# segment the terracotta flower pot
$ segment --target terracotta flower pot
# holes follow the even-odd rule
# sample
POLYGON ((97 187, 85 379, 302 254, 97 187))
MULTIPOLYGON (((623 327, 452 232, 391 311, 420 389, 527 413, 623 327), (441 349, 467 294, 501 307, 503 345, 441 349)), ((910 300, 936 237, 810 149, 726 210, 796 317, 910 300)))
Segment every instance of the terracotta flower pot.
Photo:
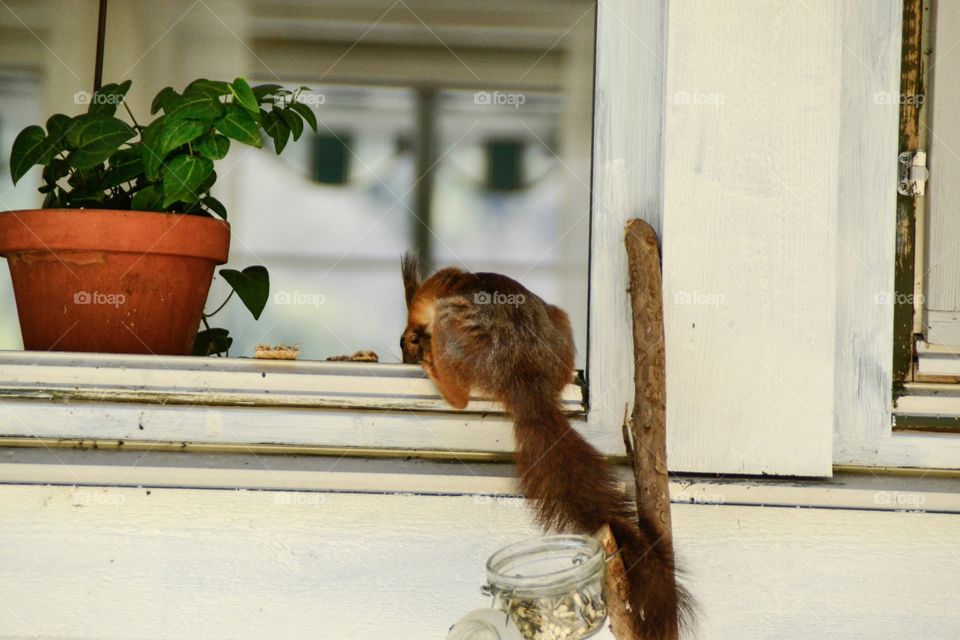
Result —
POLYGON ((190 355, 215 266, 226 262, 230 235, 228 223, 208 217, 150 212, 101 210, 45 209, 0 213, 0 254, 8 259, 25 349, 38 350, 180 355, 190 355))

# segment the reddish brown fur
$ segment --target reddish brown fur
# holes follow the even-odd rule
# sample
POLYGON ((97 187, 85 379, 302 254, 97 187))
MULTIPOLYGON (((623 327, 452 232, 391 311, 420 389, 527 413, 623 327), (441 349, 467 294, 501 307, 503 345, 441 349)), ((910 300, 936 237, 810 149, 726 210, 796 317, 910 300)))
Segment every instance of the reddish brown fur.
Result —
POLYGON ((676 639, 679 625, 689 612, 689 596, 676 585, 672 554, 660 540, 652 523, 640 520, 629 498, 618 490, 616 478, 598 451, 577 433, 560 410, 560 394, 572 377, 574 366, 574 343, 567 313, 545 302, 511 278, 494 273, 468 273, 451 267, 438 272, 421 284, 415 261, 405 256, 403 272, 408 306, 408 324, 401 341, 405 362, 420 362, 445 398, 455 409, 466 408, 472 390, 500 400, 515 420, 516 466, 523 494, 533 502, 537 519, 544 527, 563 532, 591 534, 608 523, 621 549, 631 587, 631 608, 635 626, 646 640, 676 639), (514 296, 513 303, 493 301, 493 295, 514 296))

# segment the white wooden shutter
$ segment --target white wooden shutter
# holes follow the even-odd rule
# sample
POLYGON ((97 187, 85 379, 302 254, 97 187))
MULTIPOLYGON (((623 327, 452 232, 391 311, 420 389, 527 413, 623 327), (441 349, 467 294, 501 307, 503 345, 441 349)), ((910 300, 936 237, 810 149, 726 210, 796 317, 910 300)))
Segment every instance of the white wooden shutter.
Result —
MULTIPOLYGON (((834 419, 835 301, 838 135, 840 12, 830 1, 811 4, 673 1, 668 5, 624 0, 599 4, 594 229, 591 287, 591 424, 600 419, 617 425, 632 391, 631 346, 624 288, 623 221, 640 215, 659 229, 663 246, 667 377, 669 467, 675 471, 799 475, 830 475, 834 419)), ((606 444, 616 447, 614 428, 606 444)))

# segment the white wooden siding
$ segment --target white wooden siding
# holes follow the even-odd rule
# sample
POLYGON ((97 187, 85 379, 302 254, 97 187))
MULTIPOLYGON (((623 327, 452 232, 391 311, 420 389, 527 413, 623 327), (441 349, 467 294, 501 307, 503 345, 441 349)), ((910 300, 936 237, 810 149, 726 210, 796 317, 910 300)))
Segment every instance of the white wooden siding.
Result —
MULTIPOLYGON (((117 640, 148 638, 321 639, 349 638, 361 640, 442 638, 448 626, 466 611, 489 604, 479 591, 485 558, 500 545, 534 533, 521 500, 483 496, 369 495, 365 494, 27 486, 0 486, 0 637, 117 640)), ((748 640, 774 638, 954 638, 960 635, 960 610, 955 606, 960 566, 960 517, 934 514, 725 506, 714 503, 674 506, 674 529, 678 554, 701 606, 696 638, 748 640)))

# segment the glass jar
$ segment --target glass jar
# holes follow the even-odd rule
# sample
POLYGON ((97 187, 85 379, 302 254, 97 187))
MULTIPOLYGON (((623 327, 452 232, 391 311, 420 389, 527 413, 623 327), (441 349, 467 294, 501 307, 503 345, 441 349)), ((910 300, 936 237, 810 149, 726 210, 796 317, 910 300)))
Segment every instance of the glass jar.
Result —
POLYGON ((587 536, 571 535, 557 535, 526 540, 503 547, 489 558, 487 565, 488 584, 484 590, 494 597, 494 607, 508 614, 525 640, 578 640, 592 636, 601 629, 607 613, 603 592, 603 583, 606 561, 604 550, 598 541, 587 536))

